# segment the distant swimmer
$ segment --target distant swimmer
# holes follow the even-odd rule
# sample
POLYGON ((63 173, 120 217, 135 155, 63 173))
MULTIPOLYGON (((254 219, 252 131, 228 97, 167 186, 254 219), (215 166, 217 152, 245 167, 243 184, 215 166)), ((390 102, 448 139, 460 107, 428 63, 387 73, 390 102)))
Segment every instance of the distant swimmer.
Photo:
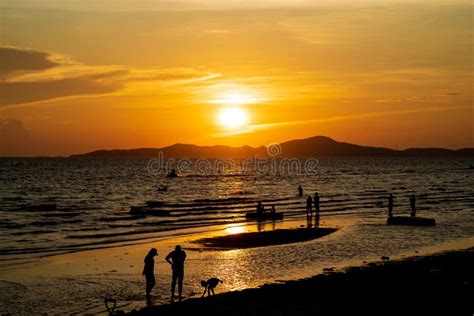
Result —
POLYGON ((393 194, 392 196, 391 192, 388 198, 388 212, 389 217, 391 217, 394 215, 392 214, 393 208, 393 202, 394 204, 393 198, 393 194))
POLYGON ((167 192, 168 191, 168 187, 166 186, 159 186, 158 189, 158 191, 163 192, 167 192))
POLYGON ((313 198, 314 206, 316 214, 318 214, 320 210, 319 205, 320 198, 318 193, 316 192, 314 195, 314 200, 313 198))
POLYGON ((412 194, 409 200, 410 200, 411 212, 411 216, 414 217, 416 216, 416 199, 414 194, 412 194))
POLYGON ((154 258, 158 253, 156 248, 152 248, 146 256, 144 260, 144 268, 142 273, 145 277, 146 281, 146 294, 147 298, 151 298, 151 292, 154 286, 155 286, 154 265, 154 258))
POLYGON ((182 296, 182 290, 184 275, 184 262, 186 258, 186 254, 181 248, 181 246, 177 245, 174 250, 167 255, 165 259, 167 262, 171 264, 172 268, 172 283, 171 288, 172 298, 176 297, 175 296, 175 292, 176 284, 178 282, 179 299, 181 302, 182 296))
POLYGON ((178 177, 178 175, 175 169, 172 169, 167 175, 166 177, 169 178, 174 178, 178 177))
POLYGON ((212 290, 212 294, 215 295, 214 289, 216 288, 219 283, 223 283, 223 281, 217 278, 210 278, 209 280, 205 281, 201 281, 201 287, 202 285, 205 289, 202 295, 202 297, 204 297, 206 293, 207 292, 208 292, 208 296, 210 296, 212 290))
POLYGON ((312 212, 312 206, 313 202, 311 197, 312 196, 308 195, 306 201, 306 210, 307 214, 311 214, 312 212))
POLYGON ((297 189, 298 189, 298 193, 299 197, 303 197, 303 189, 300 184, 297 189))

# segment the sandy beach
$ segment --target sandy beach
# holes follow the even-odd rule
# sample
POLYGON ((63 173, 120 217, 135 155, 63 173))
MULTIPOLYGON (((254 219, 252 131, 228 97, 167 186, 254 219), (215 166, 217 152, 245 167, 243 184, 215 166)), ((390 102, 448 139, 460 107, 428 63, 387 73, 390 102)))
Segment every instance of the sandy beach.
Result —
POLYGON ((139 311, 133 311, 128 315, 184 315, 189 314, 204 315, 321 315, 362 314, 402 315, 406 314, 433 315, 472 315, 474 308, 472 301, 474 290, 474 248, 448 252, 426 256, 415 257, 398 261, 371 263, 365 266, 353 267, 343 271, 333 271, 329 269, 326 273, 306 279, 262 286, 261 288, 227 293, 200 299, 192 299, 179 303, 145 308, 139 311))
MULTIPOLYGON (((309 230, 314 232, 313 240, 261 247, 226 250, 218 250, 213 247, 200 244, 198 240, 232 241, 239 240, 244 243, 256 243, 253 239, 244 236, 275 236, 283 232, 297 232, 293 237, 301 237, 300 233, 308 230, 306 221, 289 221, 263 224, 251 223, 247 225, 224 225, 189 230, 175 236, 158 235, 137 243, 129 244, 125 243, 107 247, 45 257, 31 262, 14 265, 0 271, 0 291, 3 301, 2 312, 14 311, 13 315, 29 315, 33 313, 44 313, 46 308, 49 315, 75 314, 80 315, 106 315, 103 298, 110 296, 117 299, 117 310, 128 312, 141 309, 147 305, 144 290, 144 280, 141 274, 144 257, 151 247, 156 247, 159 253, 155 265, 156 284, 151 304, 157 308, 141 312, 162 314, 171 313, 178 309, 195 308, 186 304, 197 304, 206 310, 208 302, 213 302, 215 298, 195 301, 204 292, 199 281, 216 275, 225 281, 216 288, 216 293, 227 293, 215 297, 217 306, 238 304, 242 300, 248 300, 248 310, 235 309, 236 314, 253 314, 252 310, 274 297, 288 306, 278 306, 283 311, 294 305, 288 297, 295 295, 294 299, 299 299, 311 294, 325 297, 326 288, 333 288, 337 292, 357 286, 372 291, 382 285, 378 283, 369 288, 363 283, 340 283, 339 278, 323 286, 319 285, 328 275, 311 277, 325 272, 329 267, 339 272, 348 267, 363 266, 363 269, 354 269, 354 273, 367 270, 367 263, 380 261, 380 256, 390 254, 392 260, 456 249, 462 249, 474 246, 474 238, 469 238, 433 246, 420 246, 393 255, 382 247, 376 254, 370 252, 362 253, 358 256, 349 255, 345 246, 353 236, 357 221, 349 218, 323 218, 321 222, 322 228, 309 230), (174 304, 169 307, 171 271, 164 258, 178 244, 183 245, 188 257, 185 269, 184 296, 189 300, 182 308, 174 304), (261 304, 254 301, 256 295, 263 295, 261 304), (288 260, 289 253, 303 262, 288 260), (320 233, 332 231, 331 226, 338 230, 328 235, 320 233), (342 252, 337 258, 325 252, 334 253, 342 252), (278 283, 286 282, 282 289, 278 283), (316 280, 312 290, 313 282, 304 279, 316 280), (302 290, 291 289, 293 285, 302 290)), ((383 218, 375 218, 374 221, 380 229, 380 234, 399 233, 399 229, 386 228, 383 218)), ((390 269, 387 276, 396 288, 401 272, 392 273, 390 269)), ((395 264, 405 270, 409 274, 411 265, 395 264)), ((327 308, 336 302, 326 306, 317 305, 314 309, 327 308)), ((384 235, 373 235, 366 238, 380 238, 384 235)), ((465 269, 460 276, 468 275, 470 271, 465 269)), ((223 313, 220 309, 215 309, 215 315, 223 313)), ((312 308, 303 304, 300 308, 312 308)), ((282 241, 275 238, 274 243, 282 241)), ((374 282, 380 279, 374 276, 374 282)), ((381 238, 379 244, 384 245, 381 238)), ((324 301, 330 302, 328 297, 324 301)))

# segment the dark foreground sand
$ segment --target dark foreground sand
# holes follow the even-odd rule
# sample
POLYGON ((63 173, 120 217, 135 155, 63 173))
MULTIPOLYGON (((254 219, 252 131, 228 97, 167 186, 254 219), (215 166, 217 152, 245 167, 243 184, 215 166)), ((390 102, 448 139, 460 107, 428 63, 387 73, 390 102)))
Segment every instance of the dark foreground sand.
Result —
POLYGON ((307 241, 323 237, 336 231, 338 229, 332 228, 301 228, 297 229, 280 229, 268 231, 233 234, 229 235, 200 239, 195 242, 206 246, 209 248, 232 249, 237 249, 258 247, 291 243, 307 241))
POLYGON ((400 261, 349 269, 345 272, 335 272, 297 281, 291 281, 281 284, 266 285, 261 288, 226 293, 203 299, 191 299, 185 302, 145 308, 132 315, 304 315, 375 315, 474 315, 474 280, 473 276, 474 262, 474 248, 466 250, 449 252, 431 256, 414 258, 400 261))

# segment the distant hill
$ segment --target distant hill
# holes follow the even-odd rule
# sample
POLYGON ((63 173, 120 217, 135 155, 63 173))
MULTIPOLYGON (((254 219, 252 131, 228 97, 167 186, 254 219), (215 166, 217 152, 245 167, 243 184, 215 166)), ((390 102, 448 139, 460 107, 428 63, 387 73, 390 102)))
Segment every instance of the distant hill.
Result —
MULTIPOLYGON (((335 141, 329 137, 321 136, 316 136, 309 138, 289 141, 280 144, 280 148, 273 148, 281 154, 277 157, 474 157, 474 148, 466 148, 458 150, 454 150, 439 148, 412 148, 404 150, 396 150, 388 148, 364 146, 335 141)), ((218 145, 214 146, 201 146, 189 144, 182 144, 178 143, 167 147, 157 148, 122 149, 106 150, 99 150, 88 153, 70 156, 73 158, 80 157, 113 158, 146 158, 157 157, 160 152, 166 157, 211 158, 237 158, 252 157, 256 155, 263 157, 268 156, 267 152, 267 148, 263 146, 257 147, 244 146, 240 147, 234 147, 218 145)))

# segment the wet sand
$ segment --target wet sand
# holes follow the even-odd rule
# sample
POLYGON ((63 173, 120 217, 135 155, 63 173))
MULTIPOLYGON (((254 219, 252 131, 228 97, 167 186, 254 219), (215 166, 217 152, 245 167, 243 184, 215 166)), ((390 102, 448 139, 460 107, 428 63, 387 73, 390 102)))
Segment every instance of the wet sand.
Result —
POLYGON ((277 284, 265 285, 260 288, 226 293, 201 299, 190 299, 181 303, 149 307, 129 314, 132 315, 297 315, 376 314, 383 315, 387 314, 398 315, 412 314, 429 315, 472 315, 474 311, 472 300, 474 296, 474 247, 466 250, 453 251, 422 257, 415 257, 393 262, 386 261, 336 272, 332 271, 306 279, 277 284))
POLYGON ((336 231, 338 229, 332 228, 301 228, 297 229, 281 229, 270 231, 244 233, 200 239, 194 242, 208 247, 218 249, 241 249, 274 245, 278 245, 299 242, 307 241, 323 237, 336 231))

